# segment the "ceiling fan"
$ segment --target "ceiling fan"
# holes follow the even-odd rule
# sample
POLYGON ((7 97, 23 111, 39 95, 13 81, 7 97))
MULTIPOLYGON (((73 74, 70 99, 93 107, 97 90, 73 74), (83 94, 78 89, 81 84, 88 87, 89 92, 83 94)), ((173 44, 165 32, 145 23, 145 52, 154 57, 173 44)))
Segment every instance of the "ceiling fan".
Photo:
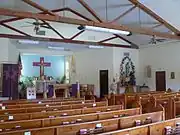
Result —
POLYGON ((41 27, 49 29, 51 29, 48 25, 47 23, 43 22, 41 22, 37 19, 36 18, 34 22, 25 22, 31 25, 20 26, 23 27, 30 27, 34 26, 34 30, 36 33, 39 32, 41 27))
POLYGON ((148 43, 151 44, 157 44, 159 42, 163 42, 167 40, 168 39, 157 39, 155 35, 154 34, 148 43))

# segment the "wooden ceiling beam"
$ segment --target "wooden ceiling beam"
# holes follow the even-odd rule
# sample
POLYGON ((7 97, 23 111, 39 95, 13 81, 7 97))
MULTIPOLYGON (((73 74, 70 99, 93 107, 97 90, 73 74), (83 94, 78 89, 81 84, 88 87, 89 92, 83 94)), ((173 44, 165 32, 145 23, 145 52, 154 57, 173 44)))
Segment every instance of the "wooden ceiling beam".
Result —
POLYGON ((13 27, 3 23, 0 23, 0 25, 1 25, 16 32, 26 36, 32 36, 28 34, 17 29, 13 27))
MULTIPOLYGON (((38 9, 44 13, 46 13, 50 15, 56 16, 56 14, 51 11, 50 11, 36 3, 30 0, 21 0, 24 2, 32 6, 33 7, 38 9)), ((59 36, 63 39, 64 39, 64 36, 61 34, 54 28, 48 23, 44 20, 42 20, 45 24, 59 36)))
POLYGON ((77 33, 73 36, 70 38, 72 40, 84 32, 86 30, 83 30, 77 33))
MULTIPOLYGON (((7 23, 20 20, 24 19, 26 18, 22 18, 17 17, 8 19, 4 20, 1 20, 0 23, 7 23)), ((69 9, 67 8, 62 8, 58 9, 50 10, 53 12, 59 12, 69 9)), ((45 12, 41 12, 38 14, 47 14, 45 12)))
POLYGON ((36 37, 24 36, 20 35, 4 34, 0 34, 0 38, 5 38, 18 39, 33 40, 48 42, 58 42, 69 43, 81 45, 95 45, 99 46, 98 45, 102 46, 113 47, 130 48, 133 48, 130 46, 118 44, 104 43, 91 42, 85 41, 76 40, 64 39, 52 38, 36 37))
POLYGON ((61 34, 55 29, 47 22, 43 20, 42 20, 46 25, 58 35, 63 39, 64 39, 64 36, 61 34))
POLYGON ((129 31, 133 33, 137 33, 147 35, 156 35, 157 37, 161 37, 165 38, 174 39, 180 40, 180 36, 175 35, 161 32, 155 31, 150 30, 152 29, 141 28, 137 28, 126 26, 114 24, 106 23, 95 22, 82 20, 78 19, 71 18, 67 17, 55 16, 44 14, 33 13, 31 12, 19 11, 8 9, 0 8, 0 15, 11 16, 23 18, 31 18, 43 20, 56 22, 72 24, 77 25, 86 25, 100 27, 108 28, 113 29, 120 30, 129 31))
POLYGON ((25 18, 14 17, 16 18, 4 19, 6 20, 1 20, 0 23, 7 23, 20 20, 25 18))
POLYGON ((78 0, 79 3, 86 9, 91 13, 91 15, 95 17, 99 22, 103 22, 101 19, 91 7, 89 6, 88 5, 84 0, 78 0))
POLYGON ((152 27, 153 29, 159 27, 163 25, 164 24, 158 24, 152 27))
MULTIPOLYGON (((65 8, 63 8, 51 10, 51 12, 56 13, 57 12, 68 11, 82 18, 83 19, 84 19, 88 21, 92 21, 93 20, 81 14, 75 10, 67 7, 65 8)), ((0 23, 7 23, 20 20, 25 18, 14 17, 16 18, 5 19, 7 20, 1 20, 0 23)), ((38 14, 47 14, 45 12, 41 12, 38 14)))
POLYGON ((136 6, 138 7, 145 12, 158 21, 164 25, 173 32, 177 34, 180 34, 180 31, 174 27, 162 18, 158 15, 143 4, 137 0, 128 0, 131 2, 136 6))
MULTIPOLYGON (((68 10, 68 7, 64 7, 64 8, 55 9, 51 10, 50 11, 54 13, 60 12, 68 10)), ((42 12, 43 14, 45 13, 43 12, 42 12)))
POLYGON ((123 37, 119 35, 115 34, 116 36, 122 40, 123 40, 131 45, 132 45, 133 48, 139 49, 139 46, 136 44, 123 37))
POLYGON ((67 8, 67 11, 69 11, 74 14, 82 18, 83 19, 87 20, 88 21, 93 21, 93 20, 81 14, 75 10, 70 8, 67 8))
POLYGON ((45 8, 34 2, 30 0, 21 0, 24 2, 30 5, 35 8, 41 10, 39 11, 43 11, 43 12, 51 15, 55 15, 52 11, 48 10, 45 8))
MULTIPOLYGON (((66 8, 56 9, 50 11, 54 13, 55 12, 68 11, 82 18, 83 19, 87 20, 88 21, 93 21, 91 19, 81 14, 75 10, 67 7, 66 8)), ((4 24, 5 23, 16 21, 23 19, 25 18, 21 18, 15 17, 17 18, 13 18, 5 20, 0 21, 0 23, 4 24)), ((42 21, 48 25, 52 30, 62 38, 64 39, 64 36, 62 35, 56 30, 48 23, 47 22, 42 20, 42 21)), ((72 37, 69 39, 74 39, 75 38, 84 32, 85 31, 80 31, 80 32, 76 34, 72 37)), ((44 14, 47 12, 40 12, 40 14, 44 14)))
POLYGON ((113 23, 117 21, 121 18, 123 17, 132 11, 137 7, 135 6, 132 7, 126 11, 124 13, 120 15, 110 22, 111 23, 113 23))
MULTIPOLYGON (((78 0, 84 8, 86 8, 99 22, 103 23, 107 23, 108 22, 104 22, 95 12, 92 8, 88 6, 88 4, 83 1, 85 0, 78 0)), ((122 17, 126 15, 126 14, 130 12, 137 7, 135 6, 134 6, 131 8, 123 14, 119 17, 122 17)), ((113 39, 117 37, 117 35, 116 34, 112 34, 116 36, 108 39, 106 39, 99 42, 104 42, 112 39, 113 38, 113 39)), ((139 47, 135 45, 137 49, 138 47, 139 49, 139 47)), ((129 40, 128 42, 130 42, 129 40)))
POLYGON ((116 36, 111 37, 100 41, 99 42, 99 43, 103 43, 114 39, 118 37, 116 36))

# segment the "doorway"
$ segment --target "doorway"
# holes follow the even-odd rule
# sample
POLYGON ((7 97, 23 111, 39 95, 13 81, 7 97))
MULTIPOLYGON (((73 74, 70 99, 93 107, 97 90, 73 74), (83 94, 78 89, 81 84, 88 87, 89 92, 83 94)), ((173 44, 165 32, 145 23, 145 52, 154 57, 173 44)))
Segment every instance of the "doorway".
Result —
POLYGON ((166 91, 166 72, 164 71, 157 71, 156 74, 156 91, 166 91))
POLYGON ((105 96, 103 95, 108 95, 108 88, 109 90, 108 81, 108 70, 101 70, 99 71, 100 83, 100 96, 101 98, 105 96))

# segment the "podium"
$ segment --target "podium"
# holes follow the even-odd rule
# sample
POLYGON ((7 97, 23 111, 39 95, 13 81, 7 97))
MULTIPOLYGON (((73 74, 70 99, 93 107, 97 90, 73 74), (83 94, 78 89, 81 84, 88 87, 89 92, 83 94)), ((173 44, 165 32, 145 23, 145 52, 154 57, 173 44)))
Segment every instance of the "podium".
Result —
POLYGON ((69 84, 55 84, 54 87, 54 94, 53 98, 56 98, 57 94, 55 94, 59 91, 62 91, 63 92, 63 96, 64 98, 68 98, 69 96, 69 90, 71 85, 69 84))

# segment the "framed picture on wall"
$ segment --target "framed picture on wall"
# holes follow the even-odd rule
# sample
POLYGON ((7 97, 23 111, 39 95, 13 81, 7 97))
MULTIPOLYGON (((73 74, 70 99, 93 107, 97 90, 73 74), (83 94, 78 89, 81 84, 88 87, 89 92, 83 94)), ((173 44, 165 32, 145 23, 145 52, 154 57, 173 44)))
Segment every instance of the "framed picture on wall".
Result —
POLYGON ((170 77, 171 79, 175 79, 175 72, 171 72, 171 76, 170 77))

